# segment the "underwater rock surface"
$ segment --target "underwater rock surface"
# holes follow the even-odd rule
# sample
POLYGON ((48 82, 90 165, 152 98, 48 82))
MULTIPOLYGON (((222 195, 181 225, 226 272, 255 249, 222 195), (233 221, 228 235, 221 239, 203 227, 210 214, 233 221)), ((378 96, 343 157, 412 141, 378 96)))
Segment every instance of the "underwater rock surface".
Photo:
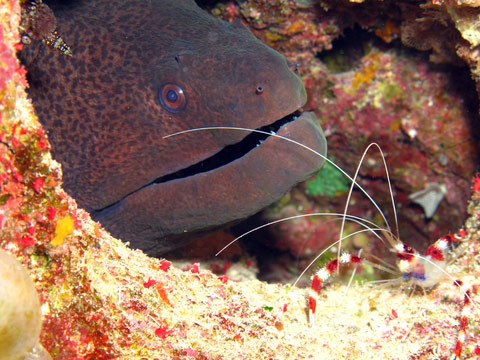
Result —
POLYGON ((455 261, 447 270, 469 289, 475 306, 465 306, 464 295, 448 278, 426 295, 420 291, 411 295, 397 286, 387 288, 353 285, 346 296, 346 287, 340 283, 325 287, 317 313, 317 321, 311 326, 307 325, 306 292, 302 289, 254 280, 237 282, 204 270, 202 264, 195 263, 179 268, 166 259, 153 259, 113 238, 88 216, 61 188, 61 168, 51 157, 49 143, 35 116, 25 93, 25 70, 19 66, 14 51, 21 47, 17 29, 20 9, 18 2, 0 0, 0 106, 0 247, 19 260, 31 276, 40 295, 44 322, 40 342, 54 359, 234 359, 369 359, 373 358, 402 359, 449 359, 456 350, 459 331, 463 329, 462 359, 473 359, 479 356, 479 280, 476 275, 480 272, 480 179, 467 183, 472 189, 472 199, 464 198, 469 215, 462 229, 456 233, 461 240, 455 261))

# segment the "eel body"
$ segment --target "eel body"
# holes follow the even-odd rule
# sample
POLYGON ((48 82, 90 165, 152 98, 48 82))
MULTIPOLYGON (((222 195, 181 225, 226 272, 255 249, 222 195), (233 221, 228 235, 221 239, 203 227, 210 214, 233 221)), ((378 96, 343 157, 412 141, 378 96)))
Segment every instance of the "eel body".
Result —
POLYGON ((284 57, 258 40, 239 22, 231 24, 212 17, 190 0, 85 0, 52 3, 57 31, 71 48, 72 56, 63 55, 39 41, 33 41, 20 55, 28 70, 29 92, 40 120, 48 132, 54 158, 62 164, 65 190, 112 234, 151 254, 158 254, 181 245, 191 238, 191 233, 210 229, 249 216, 276 200, 298 182, 305 179, 322 166, 323 160, 309 151, 273 137, 262 140, 244 131, 208 130, 162 139, 165 135, 192 128, 208 126, 236 126, 273 131, 303 143, 325 154, 326 140, 314 114, 296 112, 306 103, 306 93, 301 80, 284 57))

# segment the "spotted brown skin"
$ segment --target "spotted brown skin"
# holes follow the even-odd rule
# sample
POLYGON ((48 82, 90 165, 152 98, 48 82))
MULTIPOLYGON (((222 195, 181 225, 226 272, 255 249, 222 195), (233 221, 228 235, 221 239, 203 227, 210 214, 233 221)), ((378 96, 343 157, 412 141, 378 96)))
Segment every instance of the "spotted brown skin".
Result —
MULTIPOLYGON (((320 168, 324 160, 298 147, 272 137, 238 158, 202 172, 201 168, 183 172, 192 165, 212 157, 227 146, 241 141, 249 133, 238 131, 204 131, 165 139, 161 138, 176 131, 205 126, 238 126, 258 129, 276 122, 299 109, 306 101, 306 93, 300 78, 291 70, 285 58, 259 41, 240 23, 230 24, 212 17, 190 0, 118 0, 110 1, 90 0, 51 4, 56 17, 58 31, 72 50, 73 56, 67 57, 35 41, 22 52, 21 57, 29 72, 30 95, 41 122, 48 131, 55 159, 63 164, 64 188, 112 234, 154 255, 179 246, 191 239, 190 233, 215 227, 251 215, 274 201, 296 184, 320 168), (168 93, 170 89, 181 89, 184 103, 176 104, 179 93, 168 93), (174 86, 165 90, 165 84, 174 86)), ((303 113, 298 119, 281 126, 279 133, 326 153, 326 141, 313 113, 303 113)))

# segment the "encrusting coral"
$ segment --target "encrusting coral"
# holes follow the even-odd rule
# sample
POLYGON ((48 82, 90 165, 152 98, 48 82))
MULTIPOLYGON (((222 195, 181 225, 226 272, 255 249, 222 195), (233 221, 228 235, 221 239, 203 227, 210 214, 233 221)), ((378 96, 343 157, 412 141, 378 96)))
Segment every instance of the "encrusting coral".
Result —
POLYGON ((30 275, 40 296, 43 326, 39 341, 54 359, 346 359, 448 359, 455 350, 459 333, 463 340, 462 359, 479 356, 479 281, 476 276, 480 270, 479 240, 480 234, 480 179, 475 182, 465 227, 457 235, 461 240, 456 260, 448 269, 470 292, 473 304, 465 304, 464 295, 448 278, 427 294, 420 292, 412 295, 398 287, 385 288, 368 286, 333 284, 322 291, 314 325, 308 326, 305 289, 275 284, 268 284, 255 280, 236 282, 203 269, 201 264, 195 263, 180 269, 167 260, 150 258, 111 237, 61 189, 61 168, 50 158, 48 141, 33 113, 31 104, 25 93, 25 71, 14 56, 21 40, 17 32, 20 10, 18 1, 0 0, 0 108, 0 247, 19 261, 30 275))

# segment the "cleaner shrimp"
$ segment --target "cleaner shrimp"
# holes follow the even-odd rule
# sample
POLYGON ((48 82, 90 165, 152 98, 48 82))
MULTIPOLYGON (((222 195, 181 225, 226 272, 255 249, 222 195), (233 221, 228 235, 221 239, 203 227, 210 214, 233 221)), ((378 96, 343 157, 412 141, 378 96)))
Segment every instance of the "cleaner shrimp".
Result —
MULTIPOLYGON (((321 292, 327 280, 339 272, 341 266, 352 266, 354 269, 347 288, 348 289, 358 268, 364 264, 368 264, 393 274, 401 274, 397 279, 374 281, 378 283, 397 284, 407 282, 412 294, 415 287, 423 290, 424 295, 430 290, 442 283, 447 282, 460 290, 463 296, 458 323, 457 337, 454 348, 448 359, 453 360, 460 360, 467 336, 467 328, 470 322, 477 322, 471 313, 480 311, 478 306, 471 296, 476 293, 478 285, 468 286, 448 272, 447 268, 456 258, 455 250, 470 237, 464 229, 460 229, 457 234, 447 234, 441 237, 434 243, 427 248, 425 254, 421 254, 400 238, 395 202, 386 160, 382 150, 378 144, 372 143, 365 149, 353 177, 325 156, 311 148, 294 140, 277 134, 249 128, 218 126, 191 129, 167 135, 164 139, 169 137, 197 131, 212 130, 224 130, 254 132, 279 138, 292 143, 316 154, 332 165, 346 177, 351 183, 343 214, 333 213, 313 213, 297 215, 269 222, 250 230, 236 238, 219 251, 216 256, 236 241, 260 229, 282 222, 298 218, 316 216, 333 217, 342 221, 339 238, 319 253, 301 273, 292 286, 296 286, 301 277, 312 267, 321 256, 334 247, 338 247, 337 256, 314 273, 311 277, 311 284, 308 290, 307 310, 308 316, 308 322, 311 327, 315 324, 317 309, 321 300, 321 292), (372 147, 376 148, 381 156, 386 175, 395 222, 395 232, 391 228, 389 222, 379 206, 371 196, 357 181, 360 169, 368 152, 372 147), (342 250, 342 242, 355 235, 366 232, 371 233, 388 246, 397 260, 395 267, 372 255, 374 259, 383 264, 376 264, 361 256, 361 250, 357 256, 342 250), (354 187, 358 188, 369 200, 377 210, 384 222, 385 228, 379 226, 373 222, 347 213, 354 187), (359 225, 362 229, 344 236, 345 225, 348 220, 359 225)), ((467 354, 480 356, 480 345, 475 345, 473 350, 469 349, 467 354)), ((474 185, 480 194, 480 178, 477 177, 474 185)), ((392 317, 396 318, 398 314, 392 309, 392 317)))

